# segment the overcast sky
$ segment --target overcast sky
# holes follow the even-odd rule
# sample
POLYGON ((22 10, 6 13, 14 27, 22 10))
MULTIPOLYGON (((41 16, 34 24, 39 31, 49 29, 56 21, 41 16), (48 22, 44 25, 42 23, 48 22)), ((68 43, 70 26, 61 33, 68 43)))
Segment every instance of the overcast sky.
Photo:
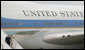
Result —
POLYGON ((31 2, 44 4, 52 4, 65 5, 80 5, 84 6, 84 1, 29 1, 31 2))

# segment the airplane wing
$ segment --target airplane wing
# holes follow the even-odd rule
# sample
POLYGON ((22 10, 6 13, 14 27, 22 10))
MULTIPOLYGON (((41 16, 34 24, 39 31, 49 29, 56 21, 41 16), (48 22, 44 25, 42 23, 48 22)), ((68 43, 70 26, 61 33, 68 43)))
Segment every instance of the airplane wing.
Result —
POLYGON ((39 31, 21 31, 19 32, 18 32, 15 34, 14 35, 15 40, 19 42, 21 42, 25 39, 29 38, 29 37, 39 31))
POLYGON ((64 45, 68 45, 75 44, 84 43, 84 32, 82 31, 78 32, 74 32, 66 33, 56 34, 52 34, 44 36, 44 37, 43 41, 47 43, 54 44, 64 45))
POLYGON ((15 33, 18 34, 33 34, 39 31, 22 31, 20 32, 15 33))
POLYGON ((30 31, 21 31, 17 32, 14 34, 13 35, 15 39, 17 42, 21 42, 25 40, 26 39, 30 39, 28 38, 35 34, 39 32, 47 32, 45 31, 36 30, 32 30, 30 31))

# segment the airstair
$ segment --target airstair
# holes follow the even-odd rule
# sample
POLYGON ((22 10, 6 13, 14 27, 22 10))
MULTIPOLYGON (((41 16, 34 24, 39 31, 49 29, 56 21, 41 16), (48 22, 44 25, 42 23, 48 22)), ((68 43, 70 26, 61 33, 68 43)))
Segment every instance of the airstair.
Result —
POLYGON ((10 47, 5 41, 5 37, 8 35, 6 34, 1 30, 1 49, 23 49, 13 38, 13 45, 10 47))

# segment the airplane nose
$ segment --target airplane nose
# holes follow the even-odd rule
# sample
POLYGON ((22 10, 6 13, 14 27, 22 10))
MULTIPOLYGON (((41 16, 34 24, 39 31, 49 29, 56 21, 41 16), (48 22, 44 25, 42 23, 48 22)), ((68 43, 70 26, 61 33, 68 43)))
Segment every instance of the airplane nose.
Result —
POLYGON ((65 45, 66 43, 66 39, 65 41, 66 37, 64 36, 65 35, 61 36, 57 34, 51 34, 53 35, 48 35, 44 36, 43 40, 45 43, 54 44, 61 45, 65 45))
POLYGON ((80 35, 79 37, 79 35, 75 36, 67 35, 53 34, 52 35, 48 35, 44 36, 43 41, 46 43, 50 44, 54 44, 57 45, 55 44, 60 45, 69 45, 82 43, 84 42, 84 36, 80 35))
POLYGON ((56 44, 57 41, 58 43, 59 38, 57 38, 57 35, 48 35, 44 36, 43 40, 45 43, 56 44), (55 41, 56 41, 56 42, 55 43, 55 41))
POLYGON ((57 35, 48 35, 44 36, 44 41, 50 41, 57 38, 57 35))

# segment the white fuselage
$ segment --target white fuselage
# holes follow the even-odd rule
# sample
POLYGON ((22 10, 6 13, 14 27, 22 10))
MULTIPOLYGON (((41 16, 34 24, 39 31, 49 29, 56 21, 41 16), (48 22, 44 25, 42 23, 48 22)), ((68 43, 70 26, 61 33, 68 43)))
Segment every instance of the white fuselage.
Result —
MULTIPOLYGON (((32 40, 30 40, 30 38, 28 38, 23 40, 24 42, 23 42, 24 44, 21 44, 25 46, 26 45, 30 47, 26 47, 26 48, 32 48, 32 46, 34 46, 34 48, 38 48, 40 45, 44 44, 42 47, 39 48, 46 47, 44 46, 45 44, 44 42, 41 42, 42 40, 38 39, 39 37, 43 39, 42 37, 44 37, 44 35, 46 35, 45 32, 42 31, 48 31, 46 33, 50 32, 49 35, 54 29, 56 32, 62 32, 63 31, 67 32, 67 31, 79 31, 80 30, 80 31, 83 30, 84 31, 84 6, 73 6, 73 5, 55 5, 55 4, 54 5, 51 5, 51 4, 48 5, 48 4, 35 4, 35 3, 27 3, 22 1, 14 1, 13 3, 12 1, 3 1, 1 2, 1 27, 4 31, 19 31, 19 32, 28 31, 29 32, 29 31, 39 31, 40 32, 34 35, 31 38, 34 39, 36 38, 36 40, 34 41, 33 39, 33 44, 32 43, 30 43, 32 40), (35 44, 35 41, 36 41, 36 45, 38 42, 41 42, 41 43, 39 43, 40 44, 35 47, 35 45, 33 45, 33 44, 35 44), (29 46, 29 43, 31 46, 29 46), (42 32, 42 35, 41 32, 42 32), (34 38, 34 37, 36 37, 34 38), (56 30, 57 30, 57 31, 56 30), (39 33, 40 33, 40 34, 39 33), (44 34, 43 33, 44 33, 44 34), (24 41, 25 40, 25 41, 24 41), (39 40, 39 41, 38 40, 39 40), (38 42, 37 42, 38 41, 38 42), (31 44, 32 44, 32 45, 31 44), (37 46, 38 46, 38 47, 37 46)), ((46 46, 48 46, 51 47, 54 46, 56 48, 56 46, 55 45, 46 44, 46 46)), ((69 33, 65 34, 66 36, 69 33)), ((59 37, 61 37, 59 33, 59 37)), ((56 38, 58 35, 56 35, 56 38)), ((45 42, 48 42, 49 40, 45 42)), ((62 34, 64 34, 63 32, 62 34)), ((79 33, 80 35, 81 33, 79 33)), ((48 36, 46 36, 48 38, 48 36)), ((63 48, 62 46, 61 48, 63 48)), ((72 35, 73 36, 74 34, 72 35)), ((55 38, 55 36, 54 37, 55 38)), ((46 38, 45 39, 46 40, 46 38)), ((69 47, 71 47, 69 46, 69 47)), ((54 32, 53 33, 54 33, 54 32)), ((56 33, 57 34, 57 33, 56 33)), ((84 33, 83 34, 84 34, 84 33)), ((19 41, 20 42, 20 41, 19 41)), ((22 43, 22 42, 21 42, 22 43)), ((47 47, 48 48, 48 47, 47 47)))

